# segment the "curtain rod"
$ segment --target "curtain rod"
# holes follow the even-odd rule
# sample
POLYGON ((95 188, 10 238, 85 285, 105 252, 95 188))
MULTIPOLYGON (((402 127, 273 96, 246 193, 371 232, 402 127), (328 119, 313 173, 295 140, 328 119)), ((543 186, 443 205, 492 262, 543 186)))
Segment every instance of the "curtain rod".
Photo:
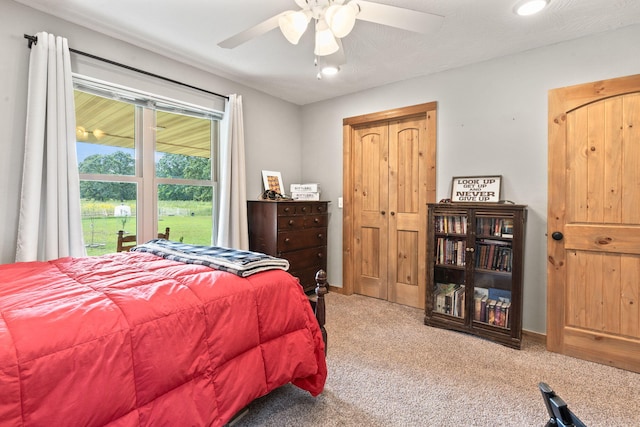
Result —
MULTIPOLYGON (((139 73, 156 78, 179 85, 227 99, 230 97, 223 95, 197 87, 178 81, 152 73, 117 62, 81 51, 69 47, 69 51, 74 53, 104 62, 139 73)), ((31 48, 33 44, 37 44, 37 36, 33 36, 24 34, 24 38, 28 40, 28 47, 31 48)))

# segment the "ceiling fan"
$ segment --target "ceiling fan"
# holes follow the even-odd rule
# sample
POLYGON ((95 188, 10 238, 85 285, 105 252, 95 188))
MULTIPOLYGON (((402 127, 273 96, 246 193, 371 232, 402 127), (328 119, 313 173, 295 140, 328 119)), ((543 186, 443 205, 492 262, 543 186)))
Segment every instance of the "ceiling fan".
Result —
POLYGON ((279 27, 289 42, 296 45, 305 32, 311 19, 315 24, 315 46, 314 51, 317 65, 326 64, 332 66, 336 73, 346 61, 342 47, 341 39, 348 35, 354 27, 356 19, 393 27, 409 31, 426 34, 439 28, 444 17, 438 15, 362 0, 294 0, 301 9, 297 11, 289 10, 285 11, 218 43, 221 48, 234 48, 252 39, 279 27))

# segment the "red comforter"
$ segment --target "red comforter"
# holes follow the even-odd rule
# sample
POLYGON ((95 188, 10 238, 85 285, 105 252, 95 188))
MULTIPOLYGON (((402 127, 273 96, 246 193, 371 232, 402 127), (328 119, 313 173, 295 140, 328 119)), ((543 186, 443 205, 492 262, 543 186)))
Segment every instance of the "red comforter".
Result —
POLYGON ((143 253, 132 252, 85 258, 68 258, 47 262, 20 263, 0 266, 0 426, 51 426, 197 426, 222 425, 251 401, 290 381, 315 396, 323 390, 326 374, 323 338, 310 306, 295 278, 282 270, 272 270, 244 278, 198 265, 187 265, 143 253))

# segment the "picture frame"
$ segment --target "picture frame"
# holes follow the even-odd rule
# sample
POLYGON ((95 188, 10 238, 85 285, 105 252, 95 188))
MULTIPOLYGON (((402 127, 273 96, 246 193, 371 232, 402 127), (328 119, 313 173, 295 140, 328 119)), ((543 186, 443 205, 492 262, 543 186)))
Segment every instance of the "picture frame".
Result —
POLYGON ((284 196, 284 187, 281 174, 279 171, 274 171, 262 170, 262 174, 264 187, 265 191, 272 191, 283 196, 284 196))
POLYGON ((487 176, 469 176, 453 177, 452 181, 451 202, 494 203, 501 201, 501 189, 502 175, 489 175, 487 176))

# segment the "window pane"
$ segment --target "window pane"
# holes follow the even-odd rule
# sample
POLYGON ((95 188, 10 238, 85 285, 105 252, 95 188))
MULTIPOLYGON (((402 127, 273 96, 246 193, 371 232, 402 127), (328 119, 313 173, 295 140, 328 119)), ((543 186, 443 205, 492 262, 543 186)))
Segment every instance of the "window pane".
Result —
POLYGON ((156 177, 169 178, 211 180, 211 132, 212 120, 204 119, 166 112, 157 111, 156 118, 156 149, 155 153, 156 165, 156 177))
POLYGON ((101 97, 76 90, 75 94, 76 112, 76 143, 79 165, 79 173, 96 174, 122 175, 131 176, 135 175, 135 106, 131 104, 101 97))
POLYGON ((84 240, 88 255, 99 255, 116 252, 117 236, 119 230, 125 230, 125 235, 136 234, 136 183, 128 183, 93 181, 82 180, 80 184, 81 190, 81 209, 84 240), (114 198, 106 197, 94 198, 86 194, 116 194, 129 195, 125 198, 114 198))
POLYGON ((211 245, 213 225, 212 212, 212 186, 161 184, 158 188, 158 231, 163 233, 166 227, 170 227, 170 236, 169 240, 201 245, 211 245))

